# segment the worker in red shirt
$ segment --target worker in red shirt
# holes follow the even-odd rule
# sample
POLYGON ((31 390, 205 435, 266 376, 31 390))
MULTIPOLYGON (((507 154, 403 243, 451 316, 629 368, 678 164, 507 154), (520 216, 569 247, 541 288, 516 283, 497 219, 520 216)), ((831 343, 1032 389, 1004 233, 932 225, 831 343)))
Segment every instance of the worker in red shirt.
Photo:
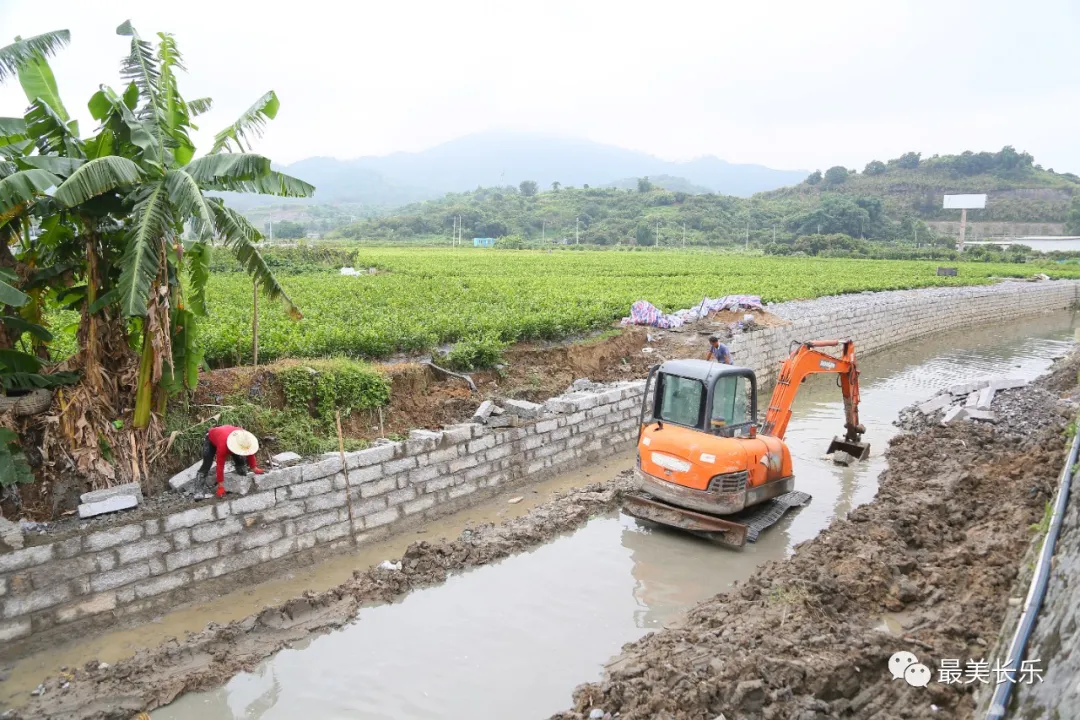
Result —
POLYGON ((258 440, 252 433, 237 427, 225 425, 212 428, 206 433, 203 449, 203 461, 197 477, 206 484, 211 465, 216 462, 216 496, 221 497, 225 495, 224 480, 224 464, 227 457, 231 454, 236 474, 246 475, 249 467, 256 475, 263 474, 263 470, 258 468, 255 455, 259 449, 258 440))

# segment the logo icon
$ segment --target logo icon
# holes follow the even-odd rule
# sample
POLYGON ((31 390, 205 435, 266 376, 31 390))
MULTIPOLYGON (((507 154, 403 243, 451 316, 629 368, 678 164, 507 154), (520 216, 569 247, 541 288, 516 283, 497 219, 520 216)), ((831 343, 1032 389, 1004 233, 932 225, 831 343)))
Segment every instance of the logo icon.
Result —
POLYGON ((908 684, 914 687, 926 687, 929 683, 931 679, 931 671, 927 666, 920 663, 916 663, 908 666, 904 673, 904 678, 908 684))
POLYGON ((891 656, 888 663, 889 669, 894 679, 904 679, 906 670, 911 666, 918 664, 918 660, 914 654, 906 651, 898 651, 891 656))

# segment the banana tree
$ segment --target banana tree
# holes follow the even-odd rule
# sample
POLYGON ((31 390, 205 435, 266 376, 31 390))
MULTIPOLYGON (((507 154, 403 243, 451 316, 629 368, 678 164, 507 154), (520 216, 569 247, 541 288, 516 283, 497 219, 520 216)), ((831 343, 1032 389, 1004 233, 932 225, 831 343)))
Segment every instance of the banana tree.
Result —
MULTIPOLYGON (((86 158, 79 158, 54 192, 57 202, 72 210, 103 196, 119 196, 127 213, 119 275, 108 299, 139 324, 141 345, 133 424, 139 429, 149 423, 155 391, 164 380, 175 387, 176 377, 192 379, 192 365, 198 362, 190 334, 182 338, 185 368, 175 368, 173 348, 173 327, 179 325, 186 333, 194 333, 196 315, 205 313, 206 253, 209 244, 219 240, 232 251, 268 297, 280 299, 293 314, 299 313, 255 247, 262 235, 242 216, 208 191, 252 192, 289 197, 307 197, 315 191, 311 185, 273 170, 269 158, 247 151, 243 144, 249 137, 258 137, 266 121, 276 115, 279 100, 269 92, 237 121, 218 134, 211 153, 198 158, 189 132, 197 128, 191 121, 212 106, 209 98, 186 102, 178 91, 177 72, 184 69, 182 57, 172 35, 160 33, 156 49, 125 22, 116 32, 131 38, 129 56, 122 62, 122 76, 128 84, 122 95, 105 86, 90 99, 89 110, 101 124, 98 135, 82 145, 86 158), (186 250, 195 303, 184 304, 181 275, 186 250), (192 242, 182 241, 186 231, 192 242)), ((52 125, 51 143, 63 142, 52 125)))

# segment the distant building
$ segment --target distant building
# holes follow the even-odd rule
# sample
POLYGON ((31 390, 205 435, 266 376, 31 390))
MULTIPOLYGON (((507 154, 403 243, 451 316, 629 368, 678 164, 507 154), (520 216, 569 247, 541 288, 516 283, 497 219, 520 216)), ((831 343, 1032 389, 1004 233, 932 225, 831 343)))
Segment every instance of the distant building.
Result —
POLYGON ((474 247, 493 247, 495 243, 495 238, 473 238, 474 247))

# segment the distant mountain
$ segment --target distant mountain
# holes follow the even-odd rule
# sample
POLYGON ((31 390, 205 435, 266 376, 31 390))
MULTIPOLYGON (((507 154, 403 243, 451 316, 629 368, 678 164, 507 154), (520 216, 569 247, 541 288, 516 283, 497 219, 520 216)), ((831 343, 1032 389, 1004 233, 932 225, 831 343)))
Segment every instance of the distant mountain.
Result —
POLYGON ((800 182, 808 172, 775 170, 763 166, 732 164, 710 156, 683 163, 665 161, 647 154, 585 140, 523 134, 490 132, 463 137, 420 152, 344 160, 321 157, 302 160, 281 169, 317 186, 314 203, 350 202, 374 206, 390 207, 481 187, 515 185, 525 180, 537 181, 542 189, 556 182, 568 187, 589 184, 597 186, 640 176, 681 178, 705 192, 743 196, 800 182))
MULTIPOLYGON (((665 175, 647 177, 652 185, 674 192, 683 192, 698 195, 713 192, 710 188, 692 183, 685 178, 665 175)), ((606 184, 602 187, 606 187, 630 190, 637 189, 639 178, 627 178, 606 184)))

